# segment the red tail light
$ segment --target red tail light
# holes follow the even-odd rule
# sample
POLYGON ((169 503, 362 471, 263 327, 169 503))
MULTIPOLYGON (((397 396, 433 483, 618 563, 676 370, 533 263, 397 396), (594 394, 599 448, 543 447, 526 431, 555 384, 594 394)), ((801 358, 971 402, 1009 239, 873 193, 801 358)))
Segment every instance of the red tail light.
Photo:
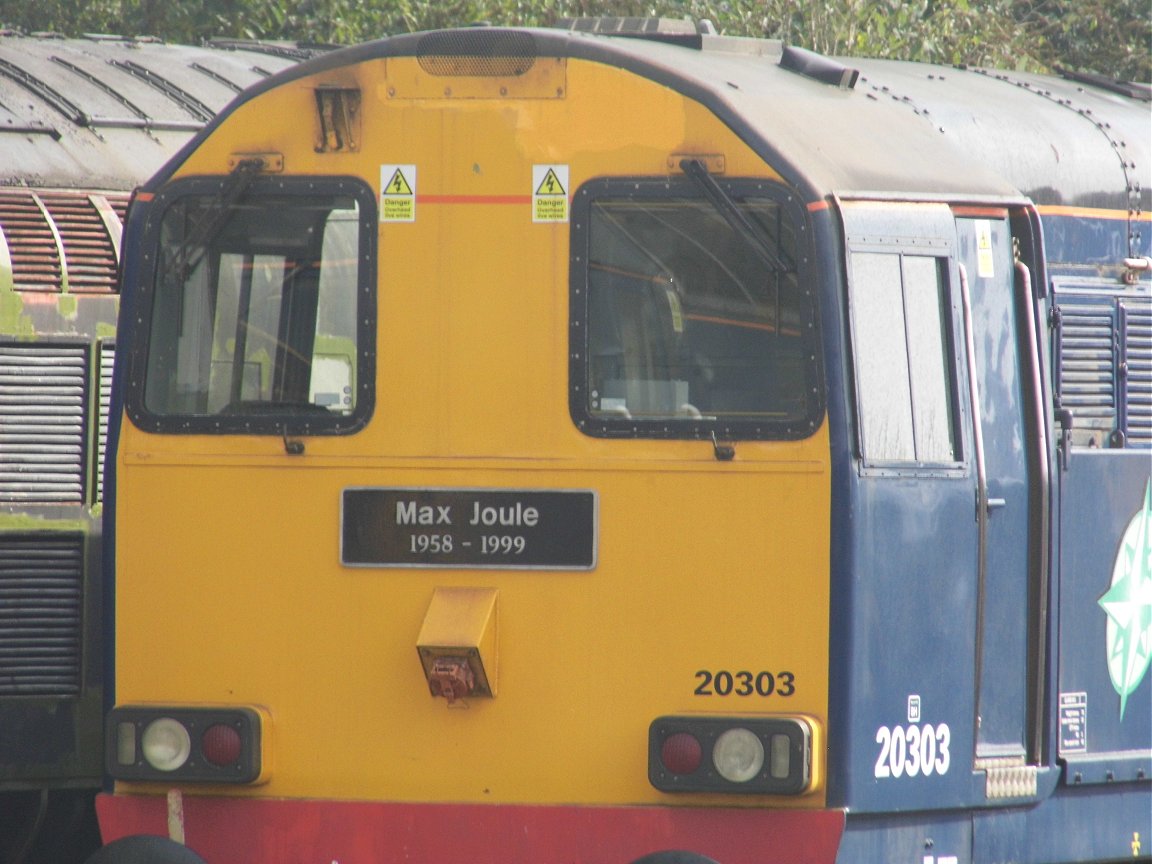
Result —
POLYGON ((674 774, 681 775, 692 775, 699 769, 702 758, 702 748, 698 738, 687 732, 679 732, 671 735, 664 739, 661 745, 660 759, 664 768, 674 774))
POLYGON ((206 729, 201 739, 201 746, 204 757, 210 763, 219 767, 224 767, 237 762, 242 756, 244 743, 240 731, 237 726, 223 723, 216 723, 206 729))

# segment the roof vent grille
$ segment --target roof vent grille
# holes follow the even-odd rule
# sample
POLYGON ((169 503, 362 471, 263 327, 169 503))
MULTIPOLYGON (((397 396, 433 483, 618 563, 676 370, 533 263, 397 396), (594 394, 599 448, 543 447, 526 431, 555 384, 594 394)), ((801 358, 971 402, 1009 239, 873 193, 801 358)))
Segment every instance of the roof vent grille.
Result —
POLYGON ((508 77, 523 75, 535 64, 537 56, 536 44, 531 34, 524 32, 476 28, 462 30, 432 32, 420 39, 417 50, 417 59, 422 69, 430 75, 449 77, 508 77))

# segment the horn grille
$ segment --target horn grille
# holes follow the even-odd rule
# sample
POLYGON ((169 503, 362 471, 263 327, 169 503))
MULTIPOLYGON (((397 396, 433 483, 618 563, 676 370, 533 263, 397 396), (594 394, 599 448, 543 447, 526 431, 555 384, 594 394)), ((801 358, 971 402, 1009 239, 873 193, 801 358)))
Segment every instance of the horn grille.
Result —
POLYGON ((430 75, 445 77, 506 77, 524 75, 535 63, 537 55, 535 41, 530 33, 477 29, 473 30, 433 32, 423 37, 417 47, 417 59, 421 68, 430 75))

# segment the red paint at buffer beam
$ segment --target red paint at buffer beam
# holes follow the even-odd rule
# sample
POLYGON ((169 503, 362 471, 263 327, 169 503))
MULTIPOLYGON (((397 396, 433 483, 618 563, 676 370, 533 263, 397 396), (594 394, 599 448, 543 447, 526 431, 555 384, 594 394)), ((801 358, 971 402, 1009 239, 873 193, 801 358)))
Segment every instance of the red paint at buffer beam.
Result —
MULTIPOLYGON (((625 864, 653 851, 676 849, 698 852, 722 864, 833 864, 843 831, 845 814, 837 809, 816 811, 675 807, 600 807, 453 804, 411 804, 275 799, 183 797, 186 844, 210 864, 243 861, 247 864, 397 864, 417 861, 426 864, 486 860, 514 864, 625 864)), ((104 842, 135 834, 167 835, 167 802, 164 796, 118 796, 103 794, 97 803, 104 842)))

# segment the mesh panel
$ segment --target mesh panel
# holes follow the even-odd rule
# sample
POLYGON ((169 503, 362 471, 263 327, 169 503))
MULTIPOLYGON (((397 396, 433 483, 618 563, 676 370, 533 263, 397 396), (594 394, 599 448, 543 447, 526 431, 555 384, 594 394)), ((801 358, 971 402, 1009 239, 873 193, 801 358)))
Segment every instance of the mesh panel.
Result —
POLYGON ((521 76, 534 65, 536 57, 535 42, 530 34, 521 32, 497 32, 478 29, 474 30, 435 32, 424 37, 418 46, 417 59, 422 69, 429 74, 436 76, 490 77, 521 76))

